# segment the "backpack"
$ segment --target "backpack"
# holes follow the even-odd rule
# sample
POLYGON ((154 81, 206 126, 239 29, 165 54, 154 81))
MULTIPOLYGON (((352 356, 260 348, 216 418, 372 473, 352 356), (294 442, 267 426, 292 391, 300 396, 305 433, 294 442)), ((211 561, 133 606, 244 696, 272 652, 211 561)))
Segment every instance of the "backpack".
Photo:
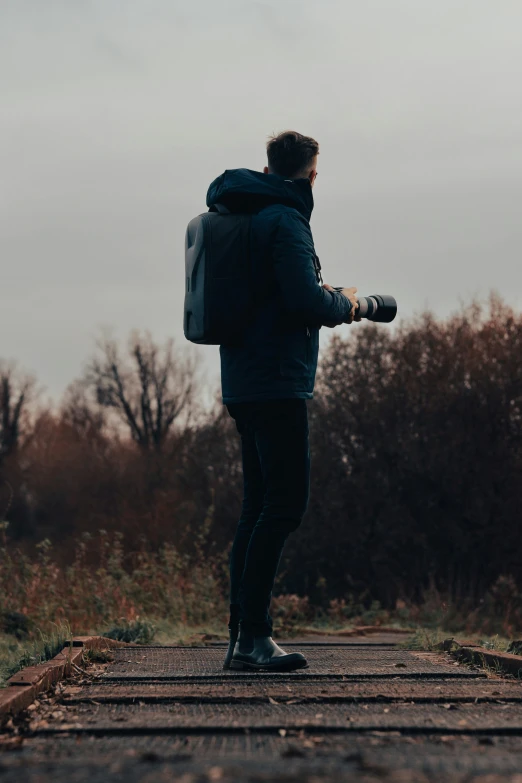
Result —
POLYGON ((187 227, 185 246, 185 280, 184 335, 190 341, 197 344, 213 345, 234 342, 251 319, 254 303, 250 247, 252 214, 232 213, 222 205, 216 204, 211 210, 192 219, 187 227))

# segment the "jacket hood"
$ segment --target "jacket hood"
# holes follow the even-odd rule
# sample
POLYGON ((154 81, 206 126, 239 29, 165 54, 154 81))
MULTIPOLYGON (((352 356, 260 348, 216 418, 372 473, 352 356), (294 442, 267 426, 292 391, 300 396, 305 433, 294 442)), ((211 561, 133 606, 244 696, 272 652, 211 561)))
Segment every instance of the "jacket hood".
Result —
POLYGON ((246 169, 227 170, 213 181, 208 189, 206 203, 209 208, 217 204, 222 204, 232 212, 257 212, 266 207, 276 204, 281 204, 295 208, 309 221, 314 205, 311 185, 309 179, 286 179, 277 175, 264 173, 246 169))

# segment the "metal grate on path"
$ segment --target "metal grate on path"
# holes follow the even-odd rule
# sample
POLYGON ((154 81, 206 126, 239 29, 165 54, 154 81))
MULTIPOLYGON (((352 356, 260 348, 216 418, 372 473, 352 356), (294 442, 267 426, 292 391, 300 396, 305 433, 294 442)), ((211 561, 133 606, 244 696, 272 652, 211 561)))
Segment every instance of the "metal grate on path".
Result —
POLYGON ((208 648, 143 648, 138 647, 115 650, 115 660, 108 668, 102 680, 109 681, 132 680, 174 680, 192 678, 202 679, 257 678, 285 678, 298 679, 319 678, 382 677, 386 678, 403 677, 454 677, 459 678, 476 677, 477 673, 447 661, 439 654, 415 653, 407 651, 387 650, 360 650, 340 648, 301 648, 309 663, 309 668, 291 672, 249 672, 232 670, 223 671, 223 650, 208 648))
POLYGON ((279 701, 334 702, 342 701, 362 703, 408 700, 420 703, 475 702, 496 702, 505 701, 522 702, 522 683, 515 681, 510 682, 480 678, 446 679, 414 678, 410 679, 336 680, 332 682, 303 680, 292 682, 259 679, 255 676, 246 681, 228 680, 224 682, 195 682, 191 680, 180 682, 149 682, 135 683, 107 681, 87 687, 67 699, 66 703, 71 705, 91 700, 109 703, 135 703, 140 701, 154 703, 169 703, 177 700, 208 703, 227 702, 268 702, 270 697, 279 701))
POLYGON ((449 708, 441 704, 414 704, 406 702, 385 705, 371 704, 281 704, 196 704, 174 703, 169 706, 163 704, 113 705, 82 704, 71 710, 64 722, 54 727, 44 727, 41 732, 133 732, 148 733, 171 730, 199 732, 206 730, 235 732, 241 730, 277 732, 281 729, 320 731, 342 730, 347 731, 374 731, 418 733, 497 733, 522 735, 522 712, 519 704, 463 704, 449 708))

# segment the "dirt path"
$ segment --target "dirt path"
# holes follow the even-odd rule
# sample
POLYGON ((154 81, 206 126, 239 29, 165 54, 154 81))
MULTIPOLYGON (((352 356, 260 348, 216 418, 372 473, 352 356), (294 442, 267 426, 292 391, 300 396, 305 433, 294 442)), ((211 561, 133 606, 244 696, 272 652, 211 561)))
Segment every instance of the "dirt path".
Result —
POLYGON ((456 663, 445 654, 409 652, 395 648, 393 636, 293 641, 285 646, 305 652, 310 664, 308 669, 284 674, 250 674, 222 670, 224 646, 201 648, 161 647, 133 647, 113 651, 114 659, 97 677, 82 685, 66 685, 55 700, 43 701, 30 711, 22 744, 0 755, 0 783, 80 783, 180 781, 186 783, 242 781, 309 781, 419 782, 452 780, 467 783, 522 782, 522 685, 518 681, 497 679, 456 663))

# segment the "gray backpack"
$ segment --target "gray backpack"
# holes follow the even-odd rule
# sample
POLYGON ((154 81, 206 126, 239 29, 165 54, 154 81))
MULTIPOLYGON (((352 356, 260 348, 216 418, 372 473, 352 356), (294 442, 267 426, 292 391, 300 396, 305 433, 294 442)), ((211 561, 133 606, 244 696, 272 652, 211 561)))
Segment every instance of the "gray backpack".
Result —
POLYGON ((184 334, 189 341, 199 344, 224 344, 234 342, 251 319, 253 307, 253 300, 250 240, 252 215, 232 213, 221 205, 216 205, 211 210, 196 217, 187 226, 185 246, 185 283, 184 334))

